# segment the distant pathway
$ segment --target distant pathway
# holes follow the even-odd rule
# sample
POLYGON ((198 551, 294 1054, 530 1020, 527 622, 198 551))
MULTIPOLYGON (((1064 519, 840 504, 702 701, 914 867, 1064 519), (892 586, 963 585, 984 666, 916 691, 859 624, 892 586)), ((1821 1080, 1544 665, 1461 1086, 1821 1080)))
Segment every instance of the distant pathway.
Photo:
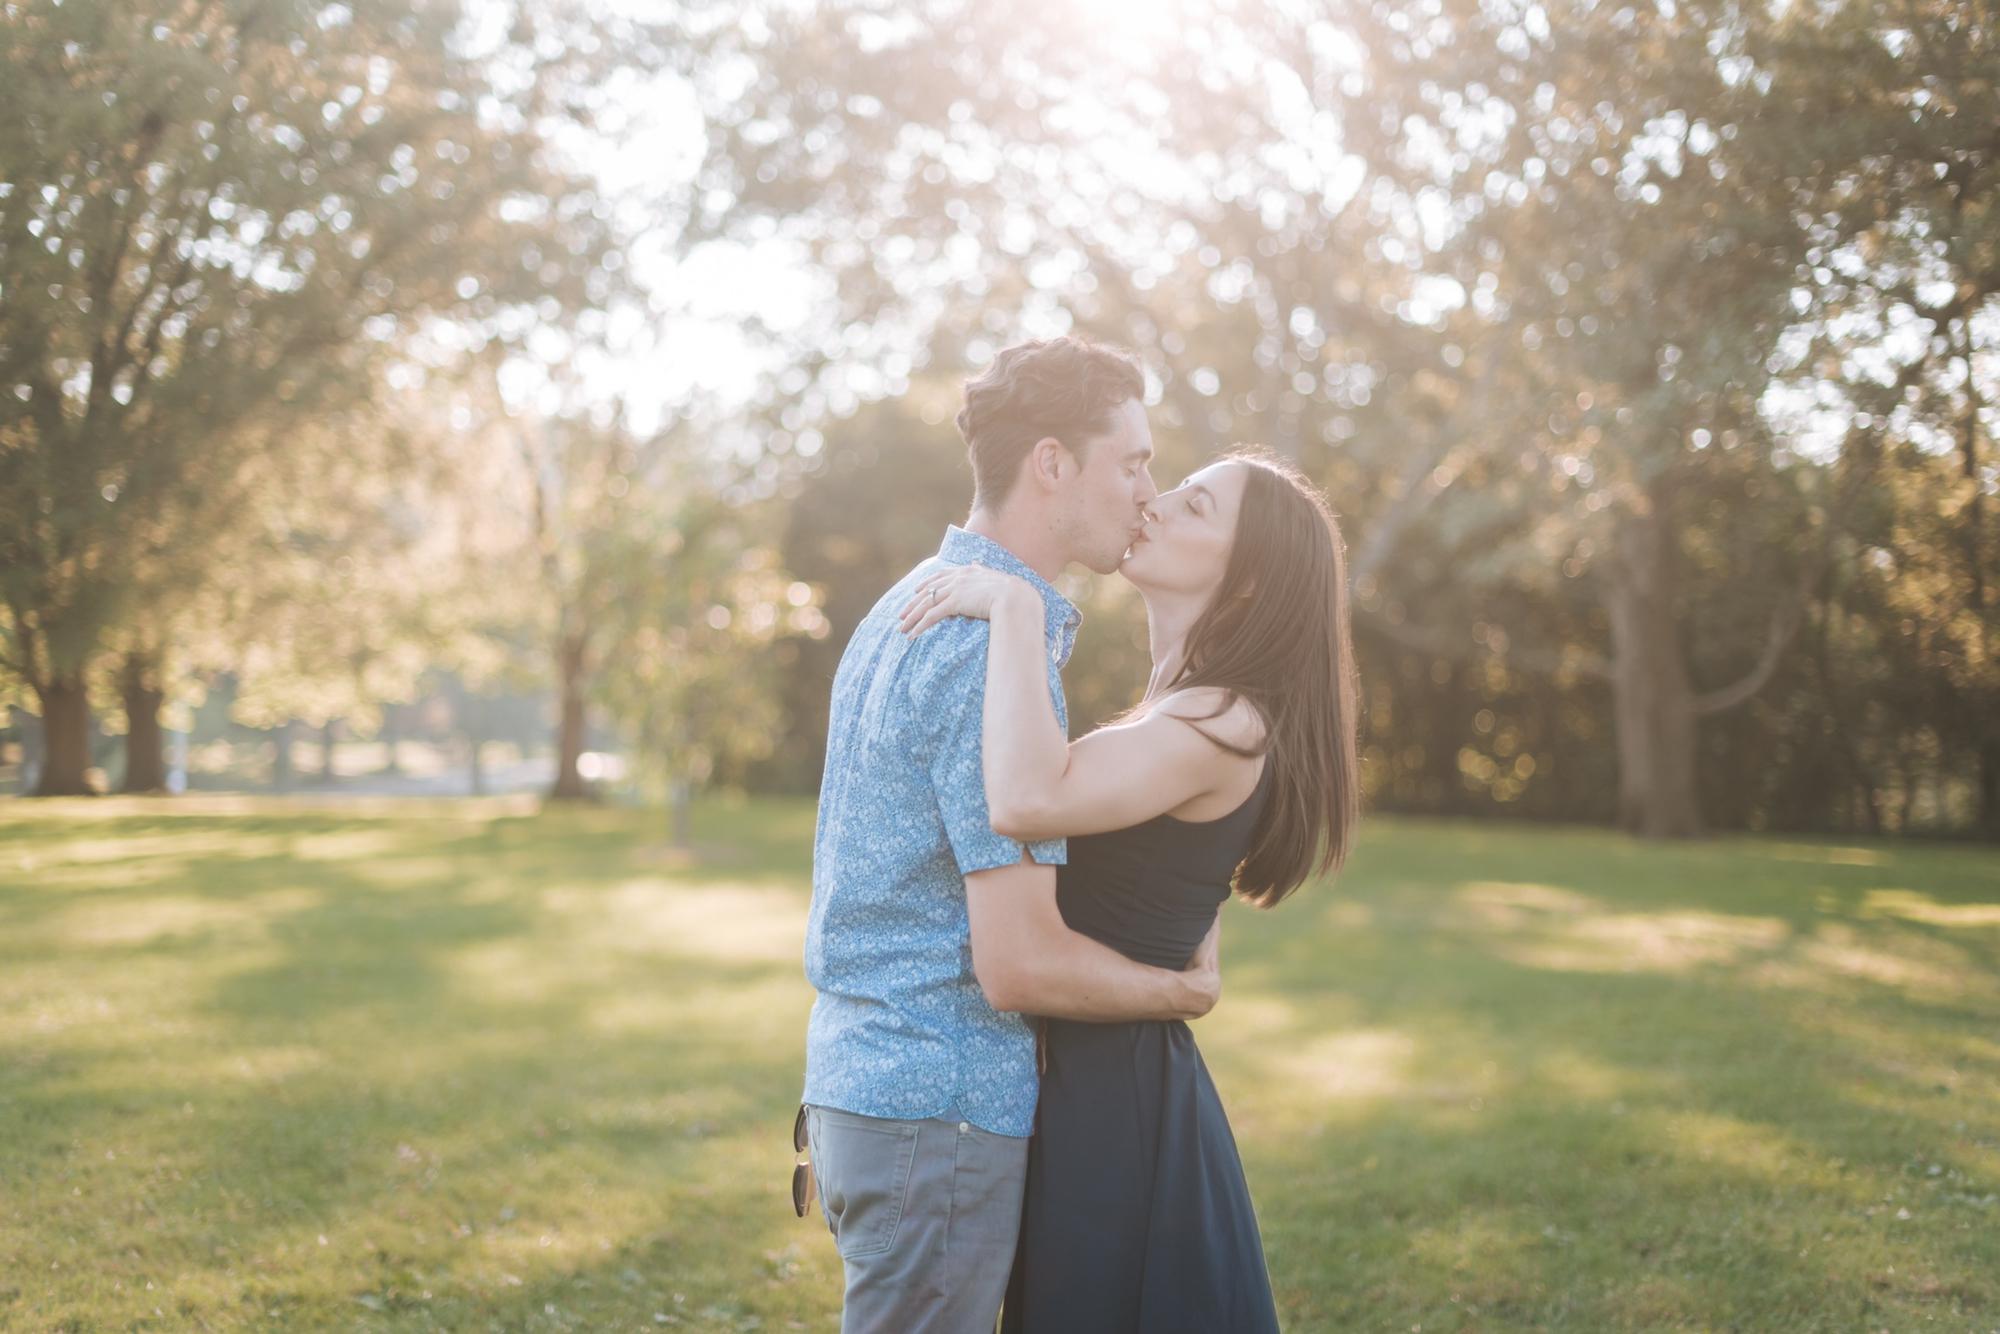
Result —
MULTIPOLYGON (((392 797, 460 797, 473 794, 470 768, 460 763, 421 773, 373 773, 353 776, 341 775, 331 784, 322 784, 314 772, 299 773, 284 791, 285 795, 369 798, 392 797)), ((505 763, 489 763, 485 768, 485 791, 489 796, 545 791, 553 784, 555 773, 554 757, 546 756, 505 763)), ((229 783, 219 775, 203 775, 197 790, 204 792, 273 793, 269 784, 229 783)))

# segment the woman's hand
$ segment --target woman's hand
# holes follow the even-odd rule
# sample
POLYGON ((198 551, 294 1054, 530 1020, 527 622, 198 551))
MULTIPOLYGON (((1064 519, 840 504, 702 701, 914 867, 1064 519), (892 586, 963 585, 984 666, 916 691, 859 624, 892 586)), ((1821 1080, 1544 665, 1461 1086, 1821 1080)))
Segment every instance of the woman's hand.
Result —
POLYGON ((925 577, 899 616, 900 629, 912 639, 931 626, 950 615, 992 620, 1000 608, 1013 605, 1034 609, 1039 616, 1040 594, 1025 579, 980 565, 962 565, 942 570, 925 577))

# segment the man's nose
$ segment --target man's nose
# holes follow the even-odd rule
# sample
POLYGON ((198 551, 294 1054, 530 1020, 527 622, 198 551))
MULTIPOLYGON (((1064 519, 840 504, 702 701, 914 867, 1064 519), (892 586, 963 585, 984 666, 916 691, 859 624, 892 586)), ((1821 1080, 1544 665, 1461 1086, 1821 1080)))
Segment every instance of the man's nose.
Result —
POLYGON ((1141 504, 1142 509, 1149 507, 1159 494, 1158 490, 1151 477, 1149 471, 1142 470, 1140 481, 1142 499, 1141 504))

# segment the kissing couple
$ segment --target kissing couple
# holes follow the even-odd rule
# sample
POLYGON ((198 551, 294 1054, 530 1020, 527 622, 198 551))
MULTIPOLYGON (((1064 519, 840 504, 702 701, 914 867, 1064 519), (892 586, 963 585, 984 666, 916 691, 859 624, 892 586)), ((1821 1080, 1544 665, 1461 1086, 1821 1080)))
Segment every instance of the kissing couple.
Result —
POLYGON ((1234 894, 1267 909, 1344 859, 1357 821, 1356 699, 1341 536, 1325 498, 1292 465, 1258 450, 1233 450, 1158 493, 1140 367, 1127 353, 1068 337, 1011 346, 967 386, 958 422, 975 476, 969 519, 877 602, 847 645, 834 678, 804 968, 818 994, 810 1016, 793 1193, 801 1217, 816 1193, 845 1270, 844 1334, 993 1334, 996 1316, 1009 1334, 1262 1334, 1279 1329, 1258 1227, 1232 1131, 1186 1021, 1206 1015, 1219 998, 1219 908, 1234 894), (1123 575, 1144 595, 1153 667, 1138 705, 1072 743, 1060 674, 1082 618, 1052 582, 1069 565, 1123 575))

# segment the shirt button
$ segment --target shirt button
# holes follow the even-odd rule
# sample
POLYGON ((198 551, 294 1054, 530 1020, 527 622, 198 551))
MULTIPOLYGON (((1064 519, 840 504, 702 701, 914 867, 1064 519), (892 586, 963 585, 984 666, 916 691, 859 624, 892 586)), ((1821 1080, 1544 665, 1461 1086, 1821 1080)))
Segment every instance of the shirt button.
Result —
POLYGON ((972 1128, 969 1123, 962 1121, 959 1125, 959 1134, 968 1134, 972 1128))
POLYGON ((1060 664, 1061 652, 1060 644, 1052 644, 1050 647, 1050 659, 1052 663, 1060 664))

